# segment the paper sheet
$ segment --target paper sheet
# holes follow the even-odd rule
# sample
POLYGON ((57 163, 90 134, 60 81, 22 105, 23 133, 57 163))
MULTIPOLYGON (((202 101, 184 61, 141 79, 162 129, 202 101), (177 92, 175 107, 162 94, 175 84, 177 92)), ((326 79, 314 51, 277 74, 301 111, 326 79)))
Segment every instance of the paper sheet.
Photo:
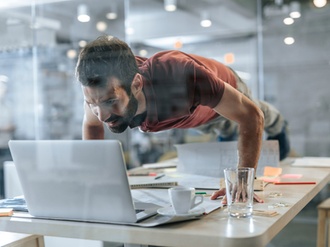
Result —
MULTIPOLYGON (((227 167, 236 167, 238 162, 238 156, 237 141, 233 141, 231 142, 217 142, 195 143, 176 145, 179 160, 177 168, 178 172, 188 173, 208 176, 217 177, 223 177, 223 169, 227 167)), ((268 166, 279 167, 279 150, 278 141, 263 141, 261 153, 256 173, 257 177, 263 175, 263 167, 268 166)))
POLYGON ((177 158, 173 158, 173 159, 166 160, 161 162, 153 163, 151 163, 143 164, 142 167, 147 169, 151 169, 168 168, 177 167, 178 160, 177 158))
POLYGON ((194 187, 195 189, 218 190, 220 187, 220 178, 193 174, 173 172, 165 173, 164 176, 156 180, 152 177, 140 176, 142 177, 129 177, 129 181, 132 188, 136 189, 151 188, 168 188, 173 187, 178 185, 181 186, 194 187), (138 185, 145 185, 143 186, 136 186, 138 185))
MULTIPOLYGON (((153 203, 159 205, 163 207, 166 207, 170 205, 168 193, 168 189, 147 189, 145 190, 132 190, 132 195, 135 201, 145 202, 149 203, 153 203)), ((209 196, 212 192, 213 191, 207 191, 207 193, 202 204, 200 206, 204 208, 205 210, 205 214, 207 214, 213 211, 222 207, 221 200, 211 200, 209 196)))
POLYGON ((292 166, 303 167, 330 167, 330 158, 328 157, 304 157, 300 158, 297 158, 292 164, 292 166))
POLYGON ((194 187, 195 189, 208 190, 216 190, 220 189, 220 178, 193 174, 181 173, 170 173, 166 175, 166 176, 176 180, 178 183, 178 185, 190 187, 194 187))
MULTIPOLYGON (((132 190, 132 194, 134 201, 147 202, 156 204, 162 207, 167 207, 171 204, 169 202, 168 189, 146 189, 144 190, 132 190)), ((111 223, 113 224, 130 225, 134 226, 147 227, 153 227, 155 226, 191 220, 201 219, 202 216, 165 216, 156 214, 156 215, 151 217, 140 222, 134 223, 111 223)), ((222 207, 221 200, 210 200, 209 196, 213 191, 209 191, 205 197, 203 202, 200 206, 205 209, 205 215, 213 211, 222 207)), ((26 218, 33 218, 38 219, 38 217, 31 216, 28 212, 19 212, 15 211, 13 217, 26 218)), ((80 220, 67 220, 70 221, 76 221, 81 222, 80 220)), ((97 222, 100 223, 104 223, 109 224, 108 222, 97 222)), ((58 220, 64 220, 63 218, 58 220)))

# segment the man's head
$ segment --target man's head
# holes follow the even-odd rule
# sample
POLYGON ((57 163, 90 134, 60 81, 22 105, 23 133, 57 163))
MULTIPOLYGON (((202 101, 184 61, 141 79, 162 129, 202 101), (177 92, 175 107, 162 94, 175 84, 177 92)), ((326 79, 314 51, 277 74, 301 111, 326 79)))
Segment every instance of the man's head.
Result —
POLYGON ((133 53, 126 43, 116 38, 108 36, 102 36, 87 45, 80 53, 76 69, 76 75, 81 84, 84 95, 85 101, 92 113, 97 116, 99 120, 106 124, 110 130, 116 133, 121 133, 129 126, 137 112, 138 106, 138 100, 135 98, 136 92, 134 85, 139 79, 138 68, 133 53))
POLYGON ((134 76, 139 72, 134 55, 129 46, 124 42, 112 36, 100 36, 100 37, 86 45, 80 52, 76 68, 76 77, 84 87, 104 87, 109 77, 116 77, 120 82, 122 87, 130 94, 130 89, 134 76))

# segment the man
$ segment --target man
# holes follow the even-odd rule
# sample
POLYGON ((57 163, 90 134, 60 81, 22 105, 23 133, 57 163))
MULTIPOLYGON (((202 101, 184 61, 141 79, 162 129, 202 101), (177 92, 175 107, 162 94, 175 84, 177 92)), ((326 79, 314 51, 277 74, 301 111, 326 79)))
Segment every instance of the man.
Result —
MULTIPOLYGON (((135 56, 125 42, 110 36, 102 36, 87 45, 80 53, 76 69, 76 75, 82 86, 85 101, 84 106, 85 113, 83 123, 83 139, 104 139, 104 124, 113 132, 121 133, 128 127, 132 128, 137 127, 146 132, 153 132, 175 128, 193 128, 197 127, 203 130, 210 130, 215 128, 225 139, 238 133, 239 167, 257 167, 265 123, 265 130, 273 136, 280 134, 285 125, 283 119, 277 110, 264 102, 253 102, 246 86, 233 71, 224 65, 214 60, 177 51, 166 51, 157 53, 149 59, 135 56)), ((225 193, 223 189, 212 195, 213 199, 225 193)), ((260 198, 255 198, 260 202, 260 198)))

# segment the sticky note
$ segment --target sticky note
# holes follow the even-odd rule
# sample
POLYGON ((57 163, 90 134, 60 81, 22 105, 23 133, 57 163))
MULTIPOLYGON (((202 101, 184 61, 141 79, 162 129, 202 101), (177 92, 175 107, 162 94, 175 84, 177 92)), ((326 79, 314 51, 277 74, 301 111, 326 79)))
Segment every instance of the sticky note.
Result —
POLYGON ((13 214, 13 209, 11 208, 0 208, 0 216, 12 216, 13 214))
POLYGON ((264 167, 264 176, 276 177, 277 176, 281 175, 282 171, 282 168, 277 167, 273 167, 268 166, 264 167))

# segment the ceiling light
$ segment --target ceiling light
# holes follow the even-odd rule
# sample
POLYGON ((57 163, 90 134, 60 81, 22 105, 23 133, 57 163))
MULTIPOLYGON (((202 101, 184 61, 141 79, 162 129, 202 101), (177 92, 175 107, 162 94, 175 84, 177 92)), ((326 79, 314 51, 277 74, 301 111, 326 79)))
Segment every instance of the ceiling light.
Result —
POLYGON ((200 25, 203 27, 210 27, 212 24, 212 22, 210 18, 208 13, 206 12, 202 12, 201 16, 201 20, 200 25))
POLYGON ((327 0, 313 0, 313 5, 314 3, 315 7, 320 8, 324 7, 327 3, 327 0))
POLYGON ((87 41, 83 40, 80 40, 78 44, 80 45, 78 46, 82 48, 85 47, 87 45, 87 41))
POLYGON ((97 21, 96 28, 99 32, 104 32, 107 28, 107 23, 106 23, 103 21, 99 21, 98 23, 97 21))
POLYGON ((210 27, 212 24, 211 20, 207 19, 205 19, 201 21, 200 24, 202 27, 210 27))
POLYGON ((112 20, 116 19, 118 18, 117 9, 117 4, 114 2, 113 1, 110 7, 110 10, 107 12, 106 17, 107 19, 112 20))
POLYGON ((224 60, 225 64, 233 64, 235 61, 235 57, 234 53, 226 53, 224 56, 224 60))
POLYGON ((295 41, 293 37, 287 37, 284 39, 284 43, 287 45, 292 45, 295 41))
POLYGON ((175 41, 174 46, 175 49, 181 49, 183 46, 183 44, 181 40, 179 39, 175 41))
POLYGON ((8 82, 9 78, 5 75, 0 75, 0 81, 2 82, 6 82, 4 83, 8 82))
POLYGON ((176 10, 177 8, 177 1, 175 0, 164 0, 164 6, 165 10, 171 12, 176 10))
POLYGON ((139 51, 139 55, 143 57, 146 57, 148 53, 148 51, 144 49, 142 49, 139 51))
POLYGON ((133 35, 135 32, 134 28, 130 27, 128 27, 125 29, 125 33, 128 35, 133 35))
POLYGON ((69 49, 66 54, 69 59, 73 59, 76 58, 77 54, 77 52, 73 49, 69 49))
POLYGON ((106 14, 106 18, 110 20, 112 20, 117 19, 118 16, 116 12, 109 12, 106 14))
POLYGON ((283 20, 283 21, 285 25, 290 25, 294 23, 294 19, 290 17, 288 17, 283 20))
POLYGON ((90 20, 89 11, 87 5, 83 4, 82 4, 78 6, 78 12, 77 19, 81 22, 89 22, 90 20))
POLYGON ((293 18, 299 18, 301 17, 300 8, 300 3, 295 1, 293 2, 291 2, 290 5, 290 17, 293 18))

